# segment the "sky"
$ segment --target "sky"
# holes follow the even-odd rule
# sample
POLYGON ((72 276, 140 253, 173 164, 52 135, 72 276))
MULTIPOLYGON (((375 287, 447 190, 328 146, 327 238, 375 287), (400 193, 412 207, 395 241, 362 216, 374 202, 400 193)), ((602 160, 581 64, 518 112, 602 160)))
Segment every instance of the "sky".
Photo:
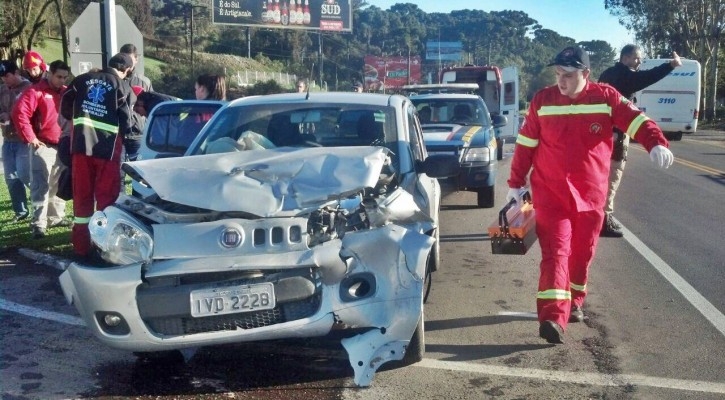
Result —
POLYGON ((625 44, 634 43, 634 36, 619 23, 616 17, 612 16, 604 7, 604 0, 463 0, 367 0, 368 4, 373 5, 385 10, 398 3, 410 3, 417 4, 420 9, 427 13, 439 12, 448 13, 453 10, 476 9, 488 12, 492 11, 515 10, 523 11, 540 24, 543 28, 552 30, 563 36, 571 37, 578 42, 596 40, 602 40, 607 41, 617 53, 625 44))

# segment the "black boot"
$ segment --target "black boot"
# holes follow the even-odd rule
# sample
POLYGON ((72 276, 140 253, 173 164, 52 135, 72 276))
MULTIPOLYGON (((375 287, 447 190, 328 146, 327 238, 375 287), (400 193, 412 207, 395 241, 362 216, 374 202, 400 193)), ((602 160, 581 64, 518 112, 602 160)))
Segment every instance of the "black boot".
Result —
POLYGON ((552 321, 546 320, 541 323, 540 326, 539 333, 540 337, 545 339, 548 343, 557 344, 563 344, 563 330, 560 325, 552 321))
POLYGON ((600 237, 612 237, 619 238, 623 237, 623 232, 619 229, 623 228, 613 220, 612 214, 606 214, 603 222, 603 226, 600 232, 600 237))
POLYGON ((583 310, 584 309, 580 306, 572 306, 570 315, 569 320, 570 323, 574 323, 583 322, 585 318, 583 310))

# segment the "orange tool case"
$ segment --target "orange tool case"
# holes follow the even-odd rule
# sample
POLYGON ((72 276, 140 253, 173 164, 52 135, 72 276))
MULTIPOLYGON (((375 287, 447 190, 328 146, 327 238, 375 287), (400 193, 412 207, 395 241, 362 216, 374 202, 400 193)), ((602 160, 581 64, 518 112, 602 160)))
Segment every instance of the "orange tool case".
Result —
POLYGON ((516 201, 513 200, 500 210, 498 220, 491 224, 488 228, 488 234, 490 238, 492 251, 493 254, 513 254, 524 255, 537 239, 535 228, 535 211, 531 202, 524 202, 522 206, 518 206, 516 201))

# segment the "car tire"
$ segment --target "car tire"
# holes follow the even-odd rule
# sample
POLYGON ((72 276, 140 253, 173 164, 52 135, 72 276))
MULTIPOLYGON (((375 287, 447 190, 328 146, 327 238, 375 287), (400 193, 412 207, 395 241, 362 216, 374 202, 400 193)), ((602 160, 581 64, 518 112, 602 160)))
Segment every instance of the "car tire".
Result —
POLYGON ((402 365, 405 366, 411 365, 416 363, 422 361, 425 353, 424 309, 422 307, 418 323, 407 348, 403 359, 402 360, 402 365))
POLYGON ((426 269, 423 286, 423 303, 426 303, 428 299, 432 285, 432 273, 438 270, 440 263, 440 244, 439 229, 436 229, 434 234, 435 242, 430 251, 426 265, 426 269))
POLYGON ((500 138, 498 139, 497 140, 497 160, 499 161, 503 160, 504 147, 505 143, 505 139, 504 138, 500 138))
POLYGON ((681 141, 683 133, 681 132, 674 132, 670 133, 666 133, 665 136, 668 140, 675 141, 681 141))
POLYGON ((426 303, 428 299, 432 285, 432 271, 431 269, 430 264, 428 266, 427 264, 425 276, 423 284, 423 303, 426 303))
POLYGON ((484 187, 477 189, 477 204, 479 208, 490 208, 494 207, 495 186, 487 186, 489 187, 484 187))

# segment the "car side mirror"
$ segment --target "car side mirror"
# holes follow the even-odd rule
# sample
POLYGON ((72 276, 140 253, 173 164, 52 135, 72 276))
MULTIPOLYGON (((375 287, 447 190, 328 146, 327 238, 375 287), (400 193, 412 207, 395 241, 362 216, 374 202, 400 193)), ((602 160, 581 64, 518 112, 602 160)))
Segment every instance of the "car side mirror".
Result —
POLYGON ((424 173, 430 177, 435 178, 445 178, 458 175, 460 168, 460 164, 457 155, 441 154, 429 155, 423 162, 417 162, 416 168, 420 173, 424 173))
POLYGON ((500 115, 496 115, 492 116, 492 121, 494 128, 499 128, 504 126, 507 125, 507 120, 506 116, 500 115))

